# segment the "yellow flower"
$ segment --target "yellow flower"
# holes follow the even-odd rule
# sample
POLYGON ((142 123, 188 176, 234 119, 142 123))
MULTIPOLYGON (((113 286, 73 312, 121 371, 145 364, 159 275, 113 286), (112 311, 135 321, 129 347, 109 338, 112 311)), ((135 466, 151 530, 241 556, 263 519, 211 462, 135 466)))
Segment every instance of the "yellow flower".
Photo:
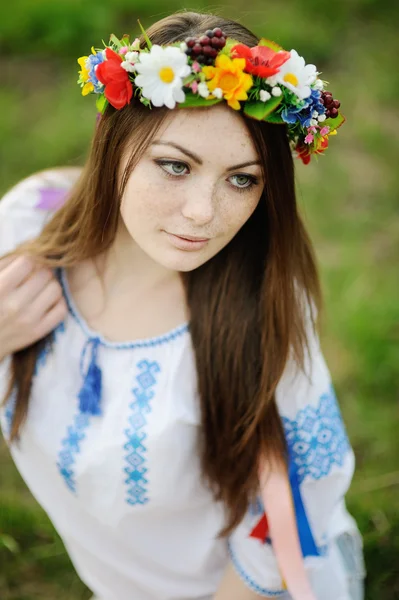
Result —
POLYGON ((87 82, 89 78, 89 71, 87 67, 86 66, 86 62, 88 58, 88 56, 81 56, 77 61, 82 69, 78 72, 82 82, 87 82))
POLYGON ((94 91, 94 87, 93 83, 89 81, 89 71, 86 66, 86 62, 88 58, 87 56, 82 56, 77 61, 82 69, 79 72, 79 78, 78 82, 82 84, 82 95, 85 96, 94 91))
POLYGON ((227 55, 219 54, 216 59, 215 63, 215 67, 211 66, 205 66, 201 69, 205 74, 210 92, 217 88, 221 88, 223 92, 223 96, 230 107, 236 110, 240 110, 240 105, 239 100, 247 100, 248 97, 247 92, 252 86, 253 82, 251 75, 243 72, 246 65, 245 59, 230 59, 227 55))

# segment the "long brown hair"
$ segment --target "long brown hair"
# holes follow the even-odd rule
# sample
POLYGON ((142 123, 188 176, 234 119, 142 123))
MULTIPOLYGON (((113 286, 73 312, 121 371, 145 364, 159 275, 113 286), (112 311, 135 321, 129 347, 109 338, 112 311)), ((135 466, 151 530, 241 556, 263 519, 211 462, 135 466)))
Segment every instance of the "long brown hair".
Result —
MULTIPOLYGON (((320 287, 311 244, 297 210, 294 180, 294 167, 285 126, 253 121, 242 116, 254 142, 264 170, 265 186, 257 208, 235 237, 213 258, 195 270, 181 274, 190 316, 190 330, 195 354, 202 419, 200 450, 203 475, 216 496, 228 508, 228 522, 222 534, 226 534, 239 523, 259 486, 259 457, 286 464, 286 449, 283 430, 275 401, 275 389, 289 357, 293 355, 299 367, 303 368, 307 339, 304 304, 319 309, 321 300, 320 287)), ((123 110, 118 111, 109 106, 98 124, 87 163, 67 202, 58 211, 36 239, 19 247, 16 253, 33 255, 42 264, 52 267, 69 267, 109 249, 116 235, 121 196, 128 177, 168 114, 167 108, 149 110, 134 98, 123 110), (132 152, 130 161, 120 179, 118 175, 122 155, 128 145, 132 152)), ((152 43, 163 45, 201 34, 208 29, 220 26, 227 35, 251 47, 257 44, 258 38, 240 24, 214 15, 183 12, 166 17, 147 30, 152 43)), ((7 398, 16 389, 16 403, 11 436, 15 439, 26 416, 37 354, 51 336, 13 354, 10 383, 7 398)))

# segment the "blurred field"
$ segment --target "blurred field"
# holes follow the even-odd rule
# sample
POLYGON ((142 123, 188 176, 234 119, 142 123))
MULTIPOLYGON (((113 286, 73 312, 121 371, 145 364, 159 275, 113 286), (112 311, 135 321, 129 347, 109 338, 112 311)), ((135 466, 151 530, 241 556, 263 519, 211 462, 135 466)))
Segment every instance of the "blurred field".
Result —
MULTIPOLYGON (((294 48, 325 73, 348 121, 332 143, 327 155, 305 167, 298 162, 297 176, 299 201, 317 249, 326 299, 326 315, 323 344, 357 458, 357 471, 348 501, 364 535, 368 573, 367 600, 393 600, 399 597, 399 516, 398 505, 399 477, 398 393, 399 333, 398 273, 399 243, 398 188, 399 115, 396 110, 399 85, 397 24, 399 19, 399 4, 371 0, 337 0, 327 3, 311 0, 281 0, 277 3, 252 0, 251 11, 241 11, 239 0, 213 5, 193 1, 187 8, 213 10, 239 19, 259 34, 276 40, 288 49, 294 48)), ((3 11, 0 29, 0 62, 2 76, 0 90, 0 193, 33 171, 51 166, 83 164, 97 113, 92 97, 82 99, 77 84, 77 58, 111 34, 137 33, 137 17, 145 26, 184 5, 174 1, 122 0, 101 3, 90 0, 15 0, 11 10, 3 11)), ((83 600, 91 596, 78 579, 50 522, 27 491, 2 444, 0 450, 0 600, 83 600)))

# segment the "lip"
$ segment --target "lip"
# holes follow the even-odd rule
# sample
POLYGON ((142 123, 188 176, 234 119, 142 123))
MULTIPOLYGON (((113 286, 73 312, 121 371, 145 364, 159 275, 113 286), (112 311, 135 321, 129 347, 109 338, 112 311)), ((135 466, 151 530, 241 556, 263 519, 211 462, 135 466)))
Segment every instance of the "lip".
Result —
POLYGON ((208 238, 202 238, 190 236, 184 236, 177 234, 170 234, 173 235, 182 239, 199 242, 202 241, 207 241, 210 239, 208 238))
POLYGON ((198 250, 204 247, 208 242, 210 238, 195 238, 191 237, 187 238, 183 237, 164 231, 164 232, 168 237, 172 244, 176 247, 183 250, 198 250))

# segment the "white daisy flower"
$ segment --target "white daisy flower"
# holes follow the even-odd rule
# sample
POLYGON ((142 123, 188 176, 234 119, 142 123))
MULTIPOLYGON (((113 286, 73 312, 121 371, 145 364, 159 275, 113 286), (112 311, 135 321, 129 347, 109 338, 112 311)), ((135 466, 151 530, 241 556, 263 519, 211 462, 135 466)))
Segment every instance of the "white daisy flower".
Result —
POLYGON ((267 101, 271 98, 271 94, 267 91, 265 90, 261 90, 260 93, 260 99, 262 102, 266 102, 267 101))
POLYGON ((183 90, 183 78, 191 74, 191 67, 187 64, 188 56, 182 52, 180 48, 171 46, 164 48, 158 45, 153 45, 148 53, 140 53, 140 62, 136 63, 135 67, 138 74, 135 79, 135 85, 142 88, 141 95, 149 99, 154 106, 159 107, 164 105, 171 109, 175 108, 176 102, 181 103, 185 101, 185 94, 183 90))
POLYGON ((279 73, 275 75, 278 82, 289 89, 302 100, 310 96, 311 92, 310 85, 315 82, 317 75, 317 71, 315 65, 311 64, 305 65, 305 61, 303 57, 299 56, 295 50, 291 50, 290 57, 280 68, 279 73))
POLYGON ((203 98, 207 98, 209 96, 210 92, 206 83, 207 82, 201 82, 198 86, 198 92, 203 98))

